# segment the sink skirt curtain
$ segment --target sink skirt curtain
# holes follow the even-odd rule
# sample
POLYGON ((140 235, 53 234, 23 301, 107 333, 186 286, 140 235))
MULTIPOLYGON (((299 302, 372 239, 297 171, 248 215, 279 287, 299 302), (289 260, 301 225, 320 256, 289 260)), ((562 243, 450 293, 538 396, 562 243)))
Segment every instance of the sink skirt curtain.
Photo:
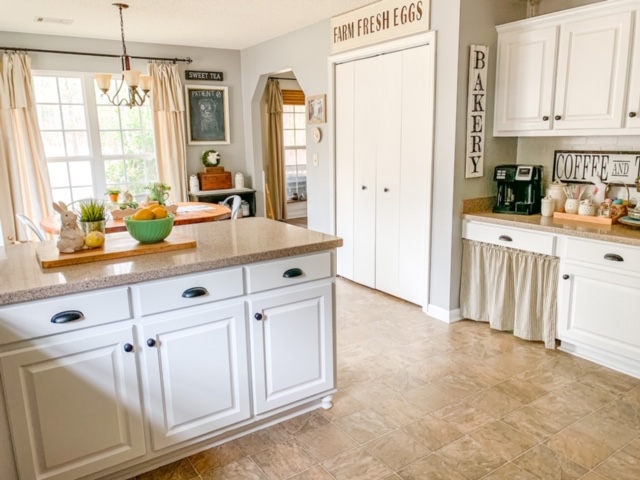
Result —
POLYGON ((557 288, 559 265, 559 258, 463 239, 463 260, 460 299, 462 317, 474 320, 488 322, 492 328, 503 331, 513 331, 514 335, 527 340, 544 341, 547 348, 555 348, 557 297, 557 288))

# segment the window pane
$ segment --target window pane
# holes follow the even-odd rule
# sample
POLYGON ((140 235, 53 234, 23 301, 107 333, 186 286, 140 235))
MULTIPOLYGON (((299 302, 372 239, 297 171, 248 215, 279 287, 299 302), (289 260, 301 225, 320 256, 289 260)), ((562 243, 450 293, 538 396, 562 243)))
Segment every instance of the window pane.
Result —
POLYGON ((51 185, 53 188, 60 187, 65 187, 69 186, 69 181, 67 167, 67 162, 48 162, 48 168, 50 179, 51 185))
POLYGON ((52 197, 55 202, 62 201, 67 204, 71 203, 72 200, 71 191, 69 188, 52 188, 52 197))
POLYGON ((284 145, 285 147, 290 146, 294 146, 295 144, 295 134, 293 130, 285 130, 284 133, 283 139, 284 145))
POLYGON ((139 112, 140 108, 127 108, 129 107, 122 108, 121 106, 120 111, 122 123, 122 129, 139 129, 141 126, 140 116, 139 112))
POLYGON ((62 124, 59 106, 57 105, 37 105, 37 110, 40 128, 42 130, 58 130, 62 128, 62 124))
POLYGON ((86 130, 86 123, 84 107, 83 105, 78 106, 74 105, 61 105, 62 115, 64 123, 64 128, 68 130, 86 130))
POLYGON ((58 94, 56 78, 54 77, 42 77, 36 76, 34 79, 34 88, 36 100, 37 103, 58 103, 58 94))
POLYGON ((65 150, 62 132, 41 132, 41 136, 43 141, 45 153, 46 157, 61 157, 65 156, 65 150))
POLYGON ((284 155, 285 159, 285 165, 287 166, 296 165, 296 150, 292 149, 285 149, 284 155))
POLYGON ((295 144, 298 146, 305 146, 306 144, 306 131, 304 130, 296 130, 295 133, 295 144))
POLYGON ((63 78, 58 79, 60 95, 60 102, 65 103, 78 104, 82 105, 84 103, 81 80, 80 78, 63 78))
POLYGON ((307 153, 306 149, 297 149, 297 161, 298 165, 306 165, 307 163, 307 153))
POLYGON ((110 106, 98 106, 97 108, 99 124, 99 128, 102 130, 110 130, 119 129, 120 125, 118 107, 110 106))
MULTIPOLYGON (((83 186, 92 185, 92 174, 91 165, 89 161, 75 161, 73 162, 69 162, 69 171, 71 180, 71 184, 77 186, 83 186)), ((92 194, 87 196, 94 196, 92 194)))
POLYGON ((294 106, 294 110, 297 114, 298 113, 306 114, 306 106, 304 105, 298 105, 294 106))
POLYGON ((122 154, 121 134, 118 130, 118 132, 100 132, 101 142, 101 150, 103 155, 111 155, 122 154))
POLYGON ((88 156, 90 153, 88 140, 86 132, 66 132, 65 136, 67 152, 67 156, 71 157, 78 156, 88 156))
POLYGON ((293 123, 294 116, 290 114, 284 114, 283 117, 283 128, 286 129, 293 129, 294 127, 294 121, 293 123))
POLYGON ((92 186, 85 187, 78 187, 72 189, 73 199, 77 200, 89 198, 94 198, 95 196, 94 191, 92 186))
POLYGON ((132 154, 153 153, 153 138, 150 132, 132 131, 124 131, 124 154, 132 154))
POLYGON ((140 109, 141 121, 141 128, 147 130, 151 131, 153 129, 152 118, 152 112, 150 108, 144 107, 140 109))
POLYGON ((125 179, 124 160, 108 160, 104 162, 105 164, 106 184, 120 184, 125 183, 125 179))
POLYGON ((293 105, 285 104, 283 106, 283 112, 288 113, 292 112, 294 111, 294 107, 293 105))
POLYGON ((306 121, 304 113, 296 113, 295 116, 295 120, 296 128, 304 128, 305 126, 305 121, 306 121))

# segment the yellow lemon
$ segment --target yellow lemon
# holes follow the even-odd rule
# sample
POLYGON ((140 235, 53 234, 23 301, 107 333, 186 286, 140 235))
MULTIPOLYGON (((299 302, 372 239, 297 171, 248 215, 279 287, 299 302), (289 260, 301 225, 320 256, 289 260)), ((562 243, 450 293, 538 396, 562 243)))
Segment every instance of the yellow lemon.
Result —
POLYGON ((133 214, 131 218, 134 220, 150 220, 154 218, 154 215, 152 210, 145 208, 144 208, 133 214))
POLYGON ((95 248, 99 247, 103 245, 105 240, 105 236, 102 232, 96 231, 92 231, 85 237, 84 242, 87 247, 91 248, 95 248))
POLYGON ((162 207, 157 207, 152 210, 155 219, 159 219, 166 218, 167 216, 167 211, 162 207))

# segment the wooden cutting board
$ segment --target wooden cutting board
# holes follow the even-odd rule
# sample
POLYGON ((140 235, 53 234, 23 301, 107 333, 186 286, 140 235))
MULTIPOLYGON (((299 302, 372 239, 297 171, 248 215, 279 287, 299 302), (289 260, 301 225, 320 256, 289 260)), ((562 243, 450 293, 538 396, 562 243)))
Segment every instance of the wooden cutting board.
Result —
POLYGON ((50 243, 38 245, 36 249, 36 256, 42 268, 48 268, 80 264, 98 261, 108 260, 169 251, 196 247, 196 241, 185 235, 173 232, 162 242, 151 244, 142 244, 130 236, 128 232, 106 234, 105 244, 100 248, 85 250, 73 253, 60 253, 55 245, 50 243))

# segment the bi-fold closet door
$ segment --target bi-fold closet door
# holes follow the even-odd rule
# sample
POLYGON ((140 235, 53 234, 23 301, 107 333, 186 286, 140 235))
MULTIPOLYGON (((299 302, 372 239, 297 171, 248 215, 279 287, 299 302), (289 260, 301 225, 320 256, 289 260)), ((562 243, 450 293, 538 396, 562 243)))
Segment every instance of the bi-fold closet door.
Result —
POLYGON ((336 65, 336 152, 337 234, 344 239, 344 246, 338 250, 338 274, 354 281, 421 305, 425 303, 426 293, 428 235, 430 214, 428 210, 431 187, 432 110, 429 96, 433 83, 432 72, 429 67, 430 46, 426 45, 336 65))

